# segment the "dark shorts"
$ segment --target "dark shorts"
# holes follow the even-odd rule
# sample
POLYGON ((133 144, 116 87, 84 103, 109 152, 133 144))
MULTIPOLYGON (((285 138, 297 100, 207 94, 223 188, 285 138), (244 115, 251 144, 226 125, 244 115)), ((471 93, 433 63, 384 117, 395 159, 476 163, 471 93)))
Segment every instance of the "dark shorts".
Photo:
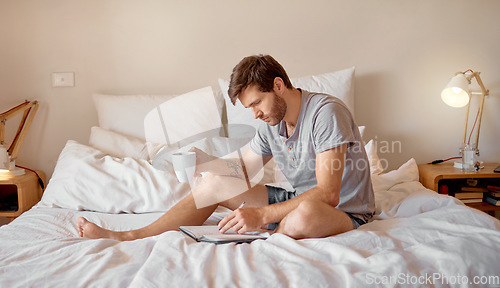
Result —
MULTIPOLYGON (((286 201, 295 197, 298 195, 296 191, 288 191, 282 188, 275 187, 266 185, 268 192, 268 201, 269 205, 286 201)), ((351 219, 354 229, 356 229, 360 226, 367 223, 365 221, 359 218, 353 216, 349 213, 345 212, 351 219)), ((268 224, 267 229, 270 230, 274 230, 278 227, 279 223, 277 222, 268 224)))

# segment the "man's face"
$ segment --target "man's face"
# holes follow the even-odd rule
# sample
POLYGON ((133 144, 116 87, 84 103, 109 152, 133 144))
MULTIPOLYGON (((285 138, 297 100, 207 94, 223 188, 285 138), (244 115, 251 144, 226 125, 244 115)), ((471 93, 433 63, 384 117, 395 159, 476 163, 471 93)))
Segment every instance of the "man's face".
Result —
POLYGON ((256 85, 251 85, 241 92, 238 98, 244 107, 252 109, 254 116, 254 118, 262 120, 271 126, 275 126, 284 118, 287 108, 285 101, 274 92, 260 92, 256 85))

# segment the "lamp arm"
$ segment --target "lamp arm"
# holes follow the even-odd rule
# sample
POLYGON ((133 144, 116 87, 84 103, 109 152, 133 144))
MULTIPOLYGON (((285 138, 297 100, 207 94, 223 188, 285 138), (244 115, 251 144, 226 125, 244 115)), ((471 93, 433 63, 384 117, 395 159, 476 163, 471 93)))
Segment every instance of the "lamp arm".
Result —
POLYGON ((18 114, 20 112, 24 111, 31 106, 27 107, 30 103, 29 101, 25 101, 25 102, 15 107, 10 109, 7 111, 0 114, 0 145, 4 145, 5 129, 5 125, 7 120, 18 114))
POLYGON ((479 85, 481 89, 481 100, 479 108, 478 124, 476 134, 476 152, 475 150, 476 155, 479 155, 479 148, 478 150, 479 144, 478 146, 482 116, 484 105, 485 98, 489 93, 489 92, 485 87, 480 76, 479 77, 480 72, 475 72, 474 71, 473 76, 475 78, 479 85))
POLYGON ((0 119, 5 120, 7 120, 18 114, 20 112, 24 111, 28 109, 32 106, 35 101, 31 102, 26 100, 26 101, 19 105, 12 108, 7 111, 0 114, 0 119))
POLYGON ((468 143, 467 140, 468 121, 470 108, 470 100, 467 104, 465 118, 464 128, 463 141, 463 148, 468 143))
POLYGON ((5 134, 5 129, 6 121, 11 118, 18 114, 20 112, 24 111, 31 106, 27 107, 30 103, 29 101, 25 101, 25 102, 19 105, 12 108, 7 111, 0 114, 0 145, 4 145, 5 144, 4 140, 5 134))
POLYGON ((26 135, 26 134, 30 127, 38 108, 38 102, 34 101, 33 105, 27 110, 25 110, 23 117, 15 137, 9 149, 9 152, 11 156, 11 160, 15 160, 26 135))
POLYGON ((481 91, 484 96, 488 96, 489 94, 489 90, 486 89, 484 85, 480 76, 480 72, 474 72, 473 75, 474 78, 476 78, 476 80, 478 83, 481 89, 481 91))
POLYGON ((30 126, 38 108, 38 101, 25 101, 25 102, 5 112, 0 114, 0 145, 4 145, 5 129, 5 125, 6 121, 21 112, 24 112, 24 114, 14 139, 11 144, 9 148, 9 154, 12 161, 16 158, 20 148, 24 140, 27 131, 29 130, 30 126))

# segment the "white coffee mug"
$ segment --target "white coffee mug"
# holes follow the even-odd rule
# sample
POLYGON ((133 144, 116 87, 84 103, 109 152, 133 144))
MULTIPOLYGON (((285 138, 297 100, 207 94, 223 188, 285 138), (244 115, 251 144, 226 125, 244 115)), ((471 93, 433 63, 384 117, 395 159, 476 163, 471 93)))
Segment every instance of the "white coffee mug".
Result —
POLYGON ((172 154, 172 161, 175 172, 179 182, 187 182, 191 181, 194 175, 196 167, 196 152, 179 152, 172 154))

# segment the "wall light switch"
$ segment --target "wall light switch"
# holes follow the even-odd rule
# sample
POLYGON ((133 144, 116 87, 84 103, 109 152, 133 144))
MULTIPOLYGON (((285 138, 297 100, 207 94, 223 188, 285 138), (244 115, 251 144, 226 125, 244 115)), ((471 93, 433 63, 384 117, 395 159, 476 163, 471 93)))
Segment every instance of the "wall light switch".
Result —
POLYGON ((75 85, 75 81, 74 72, 62 72, 60 73, 52 73, 52 87, 74 87, 75 85))

